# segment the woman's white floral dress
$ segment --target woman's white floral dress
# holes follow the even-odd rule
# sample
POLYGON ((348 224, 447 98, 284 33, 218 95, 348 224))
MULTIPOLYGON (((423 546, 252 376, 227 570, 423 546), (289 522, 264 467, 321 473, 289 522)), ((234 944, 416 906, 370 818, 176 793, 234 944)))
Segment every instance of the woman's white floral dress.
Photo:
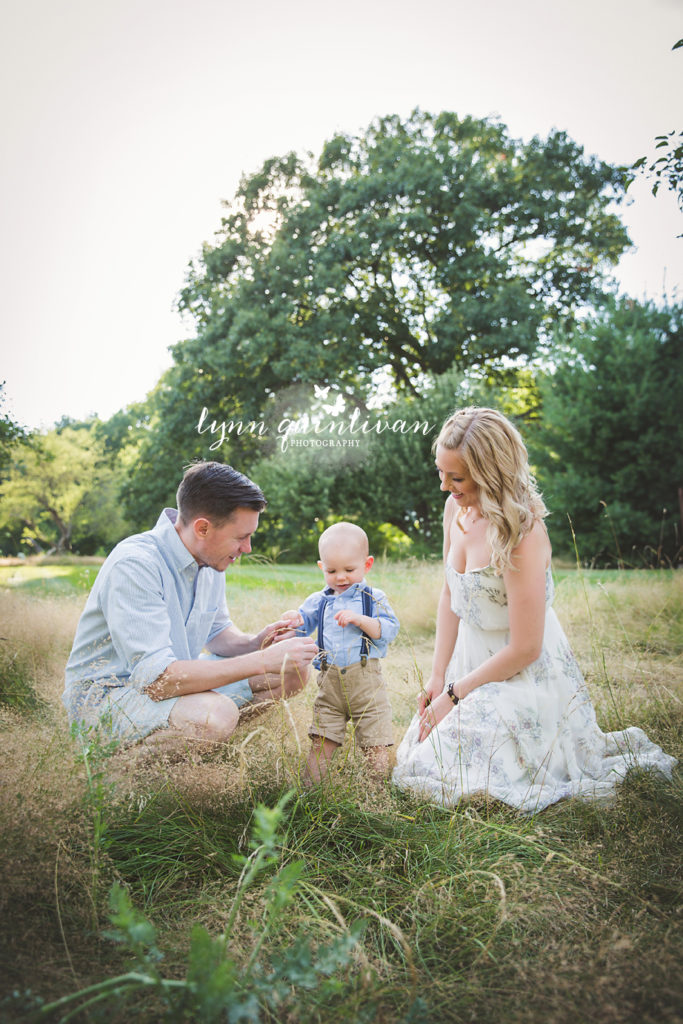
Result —
MULTIPOLYGON (((542 653, 536 661, 508 681, 490 682, 471 692, 444 718, 423 743, 418 743, 418 717, 413 719, 398 749, 393 779, 399 787, 449 807, 464 797, 485 793, 530 814, 566 797, 600 799, 610 795, 632 766, 654 767, 669 775, 676 762, 651 741, 639 727, 606 734, 600 730, 583 678, 552 606, 554 590, 551 570, 546 571, 546 618, 542 653)), ((446 570, 453 611, 461 618, 457 640, 445 682, 458 680, 508 643, 508 610, 504 581, 489 568, 458 573, 449 565, 446 570)))

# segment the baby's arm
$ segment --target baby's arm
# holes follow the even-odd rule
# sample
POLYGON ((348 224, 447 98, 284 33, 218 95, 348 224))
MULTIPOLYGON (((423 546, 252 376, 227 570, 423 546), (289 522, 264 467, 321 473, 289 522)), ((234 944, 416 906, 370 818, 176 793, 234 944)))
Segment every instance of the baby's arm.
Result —
POLYGON ((318 615, 321 597, 321 592, 315 592, 306 598, 298 610, 289 611, 283 614, 292 617, 292 623, 299 636, 310 635, 318 626, 318 615))
POLYGON ((298 611, 285 611, 280 617, 277 622, 271 624, 262 631, 260 647, 264 647, 276 643, 284 639, 288 639, 296 635, 296 631, 303 623, 303 619, 298 611))
POLYGON ((348 610, 342 610, 335 613, 335 619, 340 626, 344 627, 350 624, 354 625, 373 639, 379 639, 381 636, 381 621, 377 618, 372 618, 368 616, 348 610))

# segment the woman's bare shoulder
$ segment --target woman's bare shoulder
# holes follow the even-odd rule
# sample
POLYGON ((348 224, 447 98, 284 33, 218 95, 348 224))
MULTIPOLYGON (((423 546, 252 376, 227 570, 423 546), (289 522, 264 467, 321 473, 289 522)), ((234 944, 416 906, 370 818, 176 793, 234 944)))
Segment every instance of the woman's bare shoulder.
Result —
POLYGON ((522 538, 513 551, 513 564, 520 568, 520 562, 537 562, 541 561, 546 569, 550 564, 552 550, 546 527, 542 519, 537 519, 528 533, 522 538))

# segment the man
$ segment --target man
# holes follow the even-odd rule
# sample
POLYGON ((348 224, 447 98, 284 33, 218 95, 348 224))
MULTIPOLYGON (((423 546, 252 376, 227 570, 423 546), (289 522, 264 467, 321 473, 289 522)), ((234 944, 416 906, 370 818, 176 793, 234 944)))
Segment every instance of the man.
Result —
POLYGON ((110 554, 100 570, 81 617, 66 671, 66 684, 63 700, 71 720, 89 726, 100 725, 122 742, 155 741, 168 733, 213 740, 226 740, 236 728, 241 706, 291 695, 303 686, 318 646, 309 638, 298 638, 285 619, 268 625, 255 635, 242 634, 230 621, 225 595, 225 569, 251 548, 251 539, 266 501, 262 492, 252 481, 226 464, 202 461, 189 467, 177 491, 177 510, 165 508, 153 530, 124 539, 110 554), (199 657, 205 648, 211 655, 199 657))

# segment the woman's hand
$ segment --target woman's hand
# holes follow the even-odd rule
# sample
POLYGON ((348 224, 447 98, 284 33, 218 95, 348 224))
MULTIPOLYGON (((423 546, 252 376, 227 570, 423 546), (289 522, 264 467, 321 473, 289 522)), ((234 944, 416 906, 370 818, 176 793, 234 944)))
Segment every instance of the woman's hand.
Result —
POLYGON ((418 714, 422 715, 426 707, 442 693, 445 685, 445 681, 443 677, 432 674, 427 682, 426 686, 420 691, 418 703, 418 714))
POLYGON ((454 704, 448 694, 444 691, 427 705, 420 714, 419 733, 419 742, 424 741, 431 733, 441 720, 442 721, 453 708, 454 704))

